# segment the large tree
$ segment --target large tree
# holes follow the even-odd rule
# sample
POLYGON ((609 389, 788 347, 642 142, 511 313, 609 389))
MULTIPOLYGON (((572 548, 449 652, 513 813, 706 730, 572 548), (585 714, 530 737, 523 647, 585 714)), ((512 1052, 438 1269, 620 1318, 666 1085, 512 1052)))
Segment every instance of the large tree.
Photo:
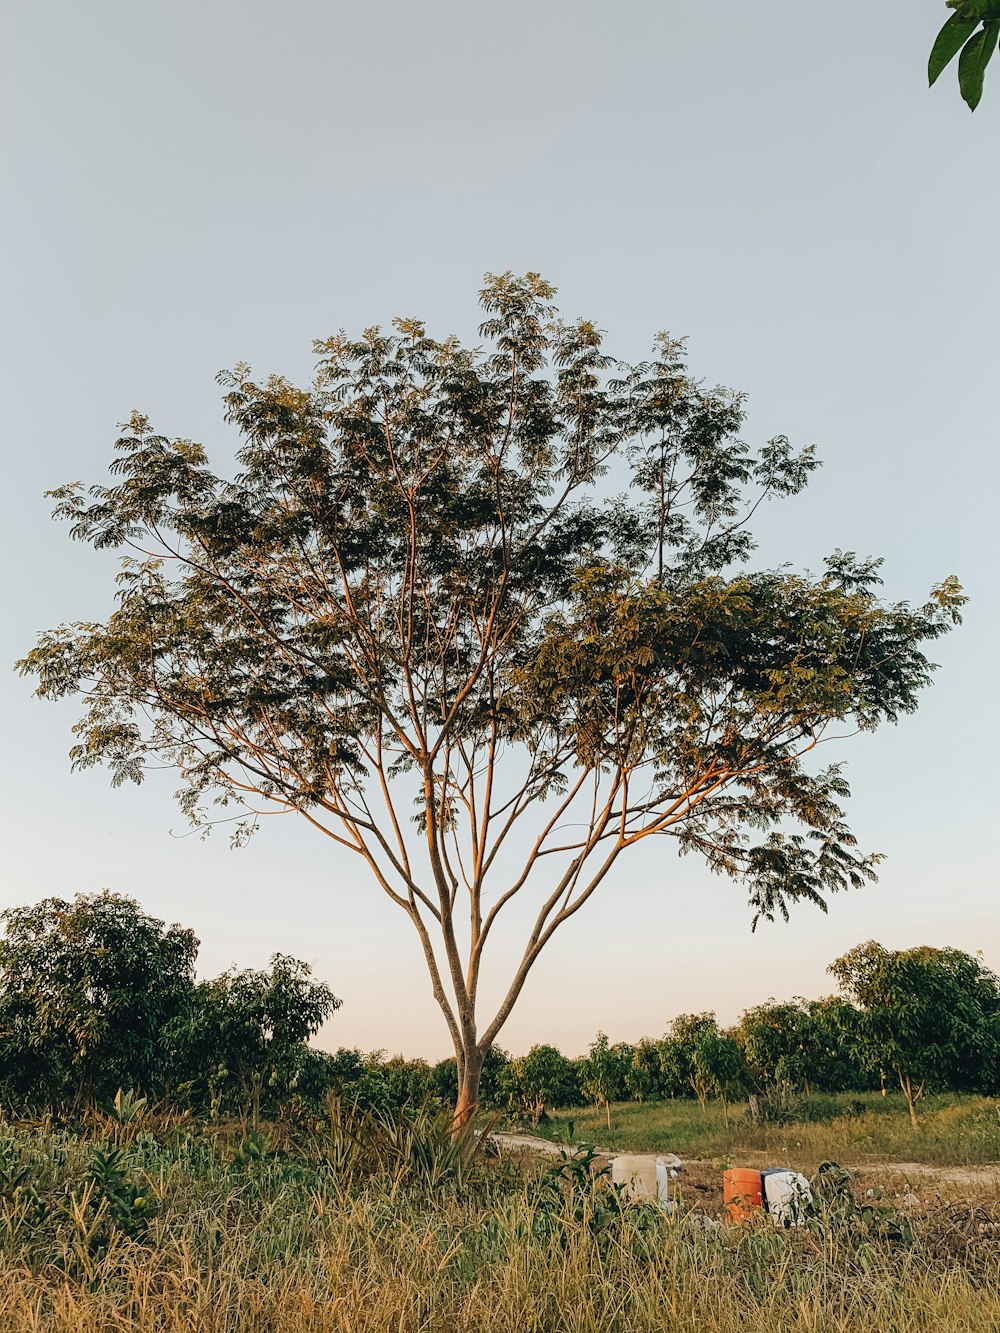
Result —
POLYGON ((416 318, 317 343, 317 374, 306 389, 239 367, 223 377, 227 418, 243 437, 233 478, 216 477, 201 444, 161 436, 137 413, 118 442, 111 484, 52 492, 76 539, 124 551, 116 610, 105 623, 71 624, 45 634, 21 664, 45 698, 83 697, 73 764, 108 764, 114 782, 141 781, 147 766, 176 766, 184 809, 195 823, 212 820, 211 800, 249 812, 236 826, 242 838, 265 808, 290 810, 368 866, 374 882, 413 925, 457 1056, 460 1118, 476 1104, 483 1054, 498 1036, 543 948, 601 886, 623 851, 661 835, 747 885, 751 906, 765 918, 873 877, 876 858, 859 852, 843 817, 841 772, 813 762, 821 741, 911 712, 931 669, 922 649, 957 619, 962 593, 948 578, 920 606, 880 601, 876 563, 836 553, 821 574, 749 569, 751 517, 764 500, 798 493, 817 461, 779 436, 753 452, 742 440, 744 396, 702 384, 687 373, 682 342, 661 335, 652 360, 631 366, 610 358, 593 322, 561 323, 539 275, 487 278, 480 348, 432 338, 416 318), (482 963, 501 914, 528 900, 523 942, 496 1010, 483 1017, 478 1004, 482 963))
POLYGON ((980 960, 954 948, 918 947, 899 951, 887 950, 875 940, 856 946, 829 967, 845 992, 860 1006, 859 1053, 870 1069, 895 1072, 908 1106, 912 1125, 917 1126, 917 1104, 928 1087, 995 1092, 1000 1071, 1000 980, 980 960))

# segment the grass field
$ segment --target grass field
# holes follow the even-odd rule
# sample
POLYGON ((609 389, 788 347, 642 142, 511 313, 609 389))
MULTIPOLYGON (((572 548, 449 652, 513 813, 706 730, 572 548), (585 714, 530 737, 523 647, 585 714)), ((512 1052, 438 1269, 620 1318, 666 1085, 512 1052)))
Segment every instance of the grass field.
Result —
POLYGON ((613 1104, 610 1134, 604 1110, 560 1111, 536 1129, 540 1135, 562 1141, 569 1138, 636 1152, 665 1152, 711 1160, 738 1157, 749 1166, 774 1157, 811 1172, 823 1159, 855 1164, 900 1161, 956 1166, 1000 1161, 1000 1107, 995 1100, 968 1096, 929 1096, 921 1104, 919 1129, 912 1130, 901 1095, 857 1094, 818 1094, 798 1101, 795 1119, 779 1124, 749 1121, 743 1105, 729 1108, 728 1125, 721 1104, 709 1102, 703 1113, 696 1100, 613 1104))
MULTIPOLYGON (((767 1224, 706 1229, 703 1218, 682 1208, 671 1217, 647 1206, 621 1208, 603 1181, 572 1167, 555 1176, 537 1159, 470 1157, 451 1148, 446 1120, 406 1130, 346 1122, 335 1114, 298 1132, 275 1128, 269 1136, 190 1124, 90 1125, 85 1132, 29 1126, 0 1127, 0 1328, 5 1333, 437 1333, 663 1333, 761 1333, 790 1328, 808 1333, 910 1333, 933 1330, 993 1333, 1000 1327, 1000 1209, 984 1188, 937 1198, 910 1216, 892 1199, 870 1201, 856 1181, 824 1200, 807 1228, 783 1232, 767 1224)), ((634 1147, 650 1146, 669 1123, 631 1107, 634 1147)), ((683 1145, 675 1106, 670 1141, 687 1152, 721 1132, 709 1111, 699 1140, 686 1106, 689 1140, 683 1145)), ((960 1128, 988 1105, 965 1102, 931 1111, 960 1128)), ((870 1111, 860 1119, 881 1121, 885 1135, 895 1134, 890 1112, 870 1111)))

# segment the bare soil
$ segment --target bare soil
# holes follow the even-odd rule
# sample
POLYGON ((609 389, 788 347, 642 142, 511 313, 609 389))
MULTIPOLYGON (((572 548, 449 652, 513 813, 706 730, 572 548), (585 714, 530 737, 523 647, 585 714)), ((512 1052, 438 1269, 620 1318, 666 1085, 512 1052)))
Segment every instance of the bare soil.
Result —
MULTIPOLYGON (((1000 1163, 961 1167, 887 1161, 882 1163, 855 1166, 845 1163, 855 1174, 859 1188, 876 1187, 913 1212, 926 1214, 942 1207, 971 1202, 1000 1205, 1000 1163)), ((723 1209, 722 1167, 719 1163, 683 1158, 673 1185, 683 1207, 719 1217, 723 1209)), ((558 1158, 568 1147, 530 1134, 494 1133, 491 1137, 504 1150, 558 1158)), ((620 1150, 598 1147, 598 1165, 605 1165, 620 1150)), ((653 1160, 661 1154, 630 1154, 631 1156, 653 1160)), ((748 1160, 746 1165, 760 1165, 748 1160)))

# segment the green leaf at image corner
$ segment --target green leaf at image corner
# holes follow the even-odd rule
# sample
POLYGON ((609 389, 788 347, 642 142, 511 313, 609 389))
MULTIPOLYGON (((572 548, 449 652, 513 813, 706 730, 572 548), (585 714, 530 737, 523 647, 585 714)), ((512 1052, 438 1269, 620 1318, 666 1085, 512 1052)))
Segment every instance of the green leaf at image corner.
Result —
POLYGON ((958 75, 961 95, 971 110, 975 110, 981 100, 985 71, 1000 39, 1000 21, 991 20, 970 38, 963 48, 959 60, 958 75))
POLYGON ((956 11, 957 16, 963 19, 979 22, 995 19, 1000 19, 1000 0, 946 0, 946 6, 956 11))
POLYGON ((964 18, 956 13, 944 24, 935 41, 928 62, 928 76, 929 86, 933 85, 939 76, 977 27, 977 20, 964 18))

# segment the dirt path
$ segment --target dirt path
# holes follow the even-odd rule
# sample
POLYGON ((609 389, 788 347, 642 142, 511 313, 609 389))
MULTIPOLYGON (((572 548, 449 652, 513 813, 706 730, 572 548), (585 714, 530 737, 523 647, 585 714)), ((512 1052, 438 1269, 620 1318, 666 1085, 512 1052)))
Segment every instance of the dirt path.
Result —
MULTIPOLYGON (((885 1161, 880 1163, 846 1164, 860 1176, 886 1176, 902 1177, 913 1184, 958 1186, 968 1188, 995 1188, 1000 1195, 1000 1163, 964 1166, 939 1166, 922 1163, 885 1161)), ((545 1156, 556 1157, 576 1146, 556 1143, 542 1137, 529 1134, 495 1133, 491 1136, 501 1147, 515 1151, 531 1151, 545 1156)), ((682 1159, 686 1175, 707 1173, 718 1174, 721 1183, 721 1174, 700 1161, 682 1159)), ((609 1159, 621 1153, 621 1149, 596 1147, 598 1157, 609 1159)), ((629 1153, 633 1158, 654 1160, 658 1156, 672 1156, 662 1153, 629 1153)))
POLYGON ((921 1163, 905 1162, 885 1162, 874 1164, 869 1164, 856 1168, 860 1174, 889 1174, 903 1176, 914 1181, 925 1180, 931 1183, 941 1183, 965 1186, 1000 1186, 1000 1163, 965 1166, 938 1166, 921 1163))
MULTIPOLYGON (((543 1155, 557 1157, 566 1152, 574 1151, 578 1145, 561 1144, 535 1135, 495 1132, 490 1135, 491 1139, 502 1147, 514 1150, 534 1151, 543 1155)), ((613 1157, 622 1150, 595 1148, 598 1155, 604 1157, 613 1157)), ((652 1158, 657 1154, 647 1154, 652 1158)))

